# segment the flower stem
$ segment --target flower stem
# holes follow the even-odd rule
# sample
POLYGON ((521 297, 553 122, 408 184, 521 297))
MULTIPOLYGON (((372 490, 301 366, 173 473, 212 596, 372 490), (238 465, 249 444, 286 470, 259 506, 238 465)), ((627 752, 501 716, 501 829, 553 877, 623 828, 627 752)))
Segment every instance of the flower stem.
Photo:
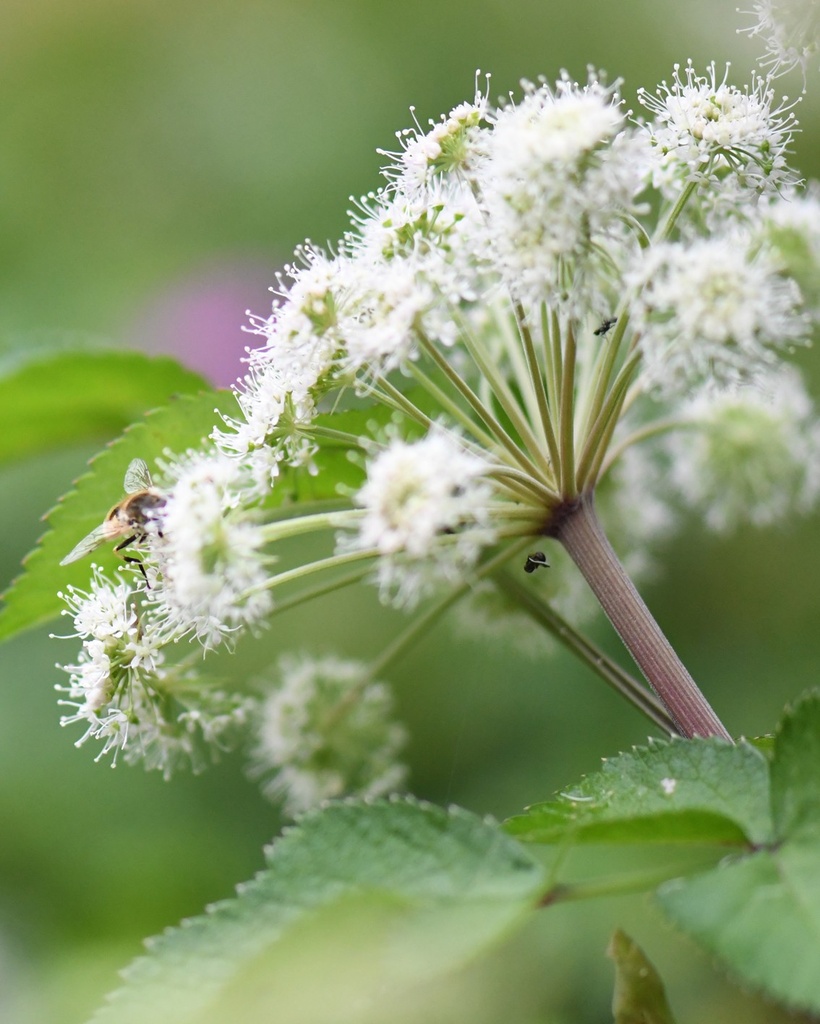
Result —
POLYGON ((362 449, 362 437, 343 431, 318 425, 312 425, 309 432, 312 437, 334 442, 341 446, 352 449, 362 449))
POLYGON ((447 610, 470 592, 478 581, 499 570, 500 566, 522 551, 532 543, 529 537, 511 546, 505 546, 502 550, 486 560, 458 586, 449 591, 441 598, 430 605, 422 614, 400 633, 369 667, 367 674, 367 683, 380 677, 384 672, 404 651, 442 619, 447 610))
POLYGON ((582 491, 585 487, 593 486, 597 479, 600 464, 604 457, 618 420, 628 387, 638 363, 638 357, 634 355, 627 359, 618 374, 609 393, 587 435, 578 463, 576 478, 577 489, 582 491))
POLYGON ((433 422, 429 416, 420 410, 400 391, 385 377, 379 376, 377 384, 372 388, 372 393, 378 400, 404 414, 428 430, 433 422))
POLYGON ((284 600, 279 600, 274 607, 272 614, 278 616, 300 605, 313 601, 334 591, 361 582, 372 569, 368 566, 364 566, 344 575, 339 575, 312 588, 308 588, 284 600))
POLYGON ((545 483, 550 484, 550 478, 544 479, 540 471, 505 429, 498 420, 432 343, 422 337, 421 345, 449 381, 462 396, 493 434, 496 440, 523 469, 545 483))
POLYGON ((515 319, 525 356, 532 386, 536 398, 543 435, 548 448, 553 471, 559 460, 558 444, 553 428, 550 412, 550 404, 543 376, 541 372, 531 331, 523 307, 517 301, 514 305, 515 319))
POLYGON ((689 181, 686 185, 663 223, 658 225, 658 230, 656 234, 656 241, 665 241, 671 236, 678 220, 685 206, 697 187, 697 181, 689 181))
POLYGON ((554 535, 563 545, 587 581, 632 656, 668 711, 681 734, 687 738, 715 736, 727 740, 731 738, 671 646, 623 568, 598 521, 591 492, 587 492, 577 503, 567 508, 563 517, 554 528, 554 535))
POLYGON ((260 529, 266 543, 277 542, 287 538, 323 530, 339 528, 348 525, 354 525, 362 517, 363 513, 361 509, 348 509, 334 510, 284 519, 275 520, 266 524, 260 529))
POLYGON ((493 448, 495 441, 491 434, 481 428, 465 409, 443 391, 416 363, 412 363, 409 368, 410 373, 436 402, 443 409, 450 413, 456 422, 462 425, 475 440, 486 448, 493 448))
POLYGON ((560 401, 559 430, 560 459, 558 467, 559 484, 562 495, 573 498, 577 493, 575 481, 574 403, 576 356, 576 340, 573 326, 571 322, 567 325, 565 347, 563 357, 563 371, 560 401))
POLYGON ((539 465, 546 479, 551 479, 553 472, 553 468, 541 445, 503 374, 465 326, 461 332, 464 345, 470 354, 481 375, 488 384, 497 403, 507 416, 518 434, 525 448, 535 464, 539 465))
POLYGON ((378 558, 381 554, 377 548, 361 549, 331 556, 298 566, 292 569, 283 571, 246 589, 241 595, 243 599, 259 592, 272 589, 323 571, 378 558))

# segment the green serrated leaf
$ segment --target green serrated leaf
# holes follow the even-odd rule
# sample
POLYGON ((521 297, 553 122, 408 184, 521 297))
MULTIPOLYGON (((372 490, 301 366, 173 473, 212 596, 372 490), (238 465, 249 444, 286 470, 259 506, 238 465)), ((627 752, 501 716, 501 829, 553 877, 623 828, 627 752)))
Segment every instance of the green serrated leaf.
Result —
POLYGON ((746 741, 756 749, 766 756, 767 760, 771 760, 774 750, 774 737, 771 733, 766 735, 751 737, 745 737, 746 741))
POLYGON ((662 980, 642 950, 630 937, 620 930, 615 930, 606 953, 615 962, 616 976, 612 1005, 614 1024, 675 1024, 666 996, 662 980))
POLYGON ((625 843, 715 843, 741 845, 764 842, 771 837, 767 762, 764 756, 744 741, 732 746, 716 739, 658 743, 605 761, 602 771, 584 778, 580 784, 560 794, 558 800, 534 806, 505 823, 505 830, 525 841, 552 844, 566 841, 625 843))
POLYGON ((818 797, 818 769, 820 750, 820 696, 812 694, 787 713, 777 734, 770 772, 773 816, 777 826, 776 839, 748 857, 732 860, 701 876, 668 883, 659 890, 659 901, 668 916, 744 981, 791 1007, 820 1012, 820 804, 818 797))
MULTIPOLYGON (((57 593, 70 584, 82 587, 87 584, 90 575, 88 562, 82 561, 61 567, 59 563, 76 543, 102 522, 109 508, 123 495, 123 473, 133 458, 140 457, 149 463, 166 448, 179 451, 198 446, 215 424, 215 406, 234 411, 235 399, 230 392, 207 392, 197 397, 183 396, 168 406, 149 414, 144 421, 130 428, 106 449, 91 460, 89 471, 46 517, 49 529, 24 561, 24 570, 3 596, 5 603, 0 615, 0 641, 8 639, 23 630, 48 621, 59 615, 63 605, 57 593)), ((108 545, 94 553, 94 561, 112 570, 121 563, 108 545)))
POLYGON ((778 836, 795 836, 803 831, 820 832, 820 694, 815 692, 802 699, 792 712, 785 716, 775 737, 771 771, 772 814, 778 836))
POLYGON ((787 843, 777 851, 763 851, 736 861, 726 862, 706 874, 694 878, 674 880, 659 889, 658 897, 666 916, 747 983, 764 991, 791 1007, 820 1011, 820 972, 817 965, 820 946, 820 841, 787 843))
POLYGON ((0 378, 4 377, 31 362, 66 353, 102 353, 122 350, 105 339, 85 332, 48 329, 4 333, 0 334, 0 378))
POLYGON ((134 962, 125 974, 126 983, 93 1018, 93 1024, 184 1024, 237 1019, 244 1021, 343 1021, 382 1020, 390 999, 458 966, 504 934, 533 907, 544 884, 544 870, 496 826, 458 809, 445 810, 408 800, 338 803, 311 814, 276 841, 268 852, 268 867, 229 900, 151 941, 149 955, 134 962))
POLYGON ((136 352, 71 350, 54 352, 38 350, 25 362, 19 352, 6 358, 0 370, 0 462, 16 459, 83 440, 111 437, 144 414, 146 409, 160 405, 176 394, 198 391, 208 386, 203 378, 167 357, 153 357, 136 352))

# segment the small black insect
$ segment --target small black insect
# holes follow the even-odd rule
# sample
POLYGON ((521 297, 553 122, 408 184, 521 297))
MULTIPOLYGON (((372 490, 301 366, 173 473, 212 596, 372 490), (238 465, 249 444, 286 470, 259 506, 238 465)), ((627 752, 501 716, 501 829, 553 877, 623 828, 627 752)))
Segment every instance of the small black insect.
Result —
POLYGON ((537 551, 527 556, 524 568, 527 573, 531 573, 540 567, 549 567, 549 564, 546 559, 544 552, 537 551))
POLYGON ((614 317, 605 319, 597 329, 593 333, 597 336, 601 336, 607 333, 617 322, 617 318, 614 317))

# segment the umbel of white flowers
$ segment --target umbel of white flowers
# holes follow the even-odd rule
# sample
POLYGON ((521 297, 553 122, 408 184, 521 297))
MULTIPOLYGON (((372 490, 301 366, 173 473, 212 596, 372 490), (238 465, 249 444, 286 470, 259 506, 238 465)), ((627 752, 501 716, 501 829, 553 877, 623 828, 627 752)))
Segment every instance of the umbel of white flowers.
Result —
MULTIPOLYGON (((820 204, 787 166, 795 115, 760 76, 741 89, 711 67, 701 76, 688 64, 652 93, 640 92, 643 119, 626 112, 616 89, 590 71, 587 82, 524 83, 522 95, 494 107, 482 91, 432 124, 403 131, 385 169, 386 187, 356 202, 350 230, 332 251, 306 243, 278 281, 271 315, 251 321, 263 344, 250 351, 234 414, 224 417, 203 449, 160 462, 158 485, 166 498, 144 540, 145 572, 114 582, 96 572, 89 590, 66 595, 83 651, 68 671, 69 723, 81 723, 106 752, 169 770, 180 757, 227 745, 237 726, 256 726, 252 771, 292 810, 354 789, 376 795, 398 785, 403 775, 396 761, 403 736, 379 678, 402 649, 457 599, 492 609, 494 628, 521 607, 545 626, 582 611, 576 580, 586 580, 658 696, 631 681, 625 695, 671 733, 728 736, 642 603, 627 572, 647 569, 649 543, 675 523, 676 507, 693 506, 708 526, 726 530, 743 518, 765 526, 792 509, 808 511, 820 492, 820 431, 799 374, 782 359, 810 338, 817 311, 813 296, 797 285, 818 272, 820 204), (227 694, 205 685, 199 660, 180 658, 178 641, 186 637, 209 650, 226 645, 295 603, 363 579, 374 580, 384 600, 421 615, 371 666, 284 661, 271 693, 227 694), (275 565, 287 537, 330 533, 336 553, 286 568, 275 565), (317 498, 301 513, 286 500, 300 479, 315 481, 317 498), (551 571, 523 572, 525 553, 550 541, 551 571)), ((546 561, 540 552, 525 561, 529 571, 546 561)))
POLYGON ((804 93, 807 73, 810 69, 816 69, 820 52, 820 7, 815 0, 756 0, 751 11, 742 12, 754 17, 753 23, 742 30, 750 35, 761 38, 765 47, 765 55, 761 63, 773 79, 796 68, 801 68, 804 80, 804 93))

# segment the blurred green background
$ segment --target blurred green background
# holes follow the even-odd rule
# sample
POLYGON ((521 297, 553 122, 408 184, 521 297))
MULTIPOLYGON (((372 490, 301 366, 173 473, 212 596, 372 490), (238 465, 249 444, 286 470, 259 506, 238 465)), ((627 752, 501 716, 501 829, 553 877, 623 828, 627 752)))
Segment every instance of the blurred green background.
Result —
MULTIPOLYGON (((0 18, 0 329, 4 347, 64 334, 174 354, 223 385, 240 374, 245 309, 266 313, 275 272, 305 236, 320 242, 342 234, 349 200, 379 184, 377 147, 390 148, 413 103, 422 122, 472 95, 475 68, 493 72, 493 96, 515 88, 519 77, 556 76, 561 67, 582 78, 589 62, 625 79, 625 97, 670 75, 674 61, 732 60, 742 83, 758 54, 752 42, 736 35, 735 2, 452 0, 448 2, 183 0, 5 0, 0 18)), ((163 780, 135 769, 100 766, 58 726, 54 661, 71 658, 44 628, 0 648, 0 1019, 11 1024, 78 1024, 116 983, 116 970, 139 952, 141 939, 223 897, 262 865, 261 848, 280 827, 276 812, 243 777, 239 758, 228 758, 203 776, 163 780)), ((412 729, 412 787, 421 796, 504 817, 595 768, 599 760, 647 737, 643 721, 565 656, 533 663, 513 643, 500 650, 444 625, 402 663, 395 676, 401 710, 412 729)), ((766 533, 751 530, 725 540, 701 535, 694 524, 660 555, 666 572, 644 595, 733 733, 769 732, 786 702, 817 682, 820 536, 817 517, 766 533)), ((602 952, 615 925, 631 930, 663 973, 681 1022, 773 1021, 778 1015, 731 988, 696 951, 662 924, 646 899, 623 899, 552 909, 506 947, 465 973, 457 1011, 444 995, 433 1020, 559 1024, 607 1021, 612 975, 602 952)), ((367 655, 373 631, 387 640, 397 621, 365 590, 286 618, 236 657, 236 672, 262 665, 284 647, 367 655)), ((39 518, 109 437, 0 470, 0 578, 5 586, 39 533, 39 518)), ((809 177, 820 171, 820 98, 816 76, 801 107, 795 163, 809 177)), ((820 367, 816 351, 800 357, 819 393, 820 367)), ((613 654, 622 655, 604 622, 592 632, 613 654)))

